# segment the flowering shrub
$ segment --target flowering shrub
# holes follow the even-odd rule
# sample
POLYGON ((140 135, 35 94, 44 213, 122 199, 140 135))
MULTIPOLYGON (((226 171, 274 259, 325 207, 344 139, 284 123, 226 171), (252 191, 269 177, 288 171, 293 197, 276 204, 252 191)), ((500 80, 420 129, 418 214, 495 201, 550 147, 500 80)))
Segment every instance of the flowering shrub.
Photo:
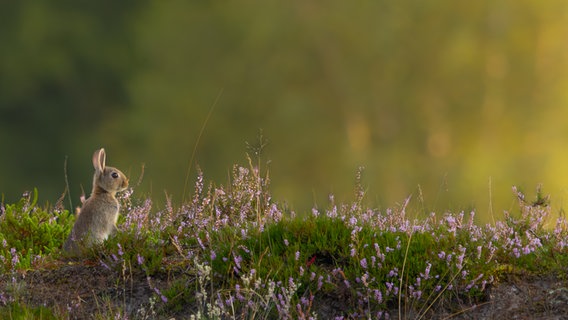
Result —
POLYGON ((32 192, 26 192, 21 200, 14 204, 0 204, 0 274, 12 271, 31 268, 45 258, 44 254, 49 254, 56 248, 61 247, 71 229, 74 218, 65 210, 51 210, 43 209, 37 206, 37 189, 32 192))

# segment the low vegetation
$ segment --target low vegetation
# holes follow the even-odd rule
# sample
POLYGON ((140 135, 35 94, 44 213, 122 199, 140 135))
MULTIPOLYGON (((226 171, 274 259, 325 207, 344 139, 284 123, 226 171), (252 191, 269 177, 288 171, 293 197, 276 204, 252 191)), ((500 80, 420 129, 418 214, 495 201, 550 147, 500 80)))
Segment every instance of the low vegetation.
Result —
POLYGON ((519 204, 517 212, 505 212, 504 218, 483 227, 475 223, 475 211, 435 213, 423 216, 408 208, 413 200, 409 198, 397 207, 384 210, 369 208, 364 204, 365 193, 359 180, 351 203, 337 203, 332 195, 325 208, 315 208, 309 213, 296 213, 270 197, 268 173, 251 164, 247 167, 235 166, 228 185, 205 184, 203 174, 198 173, 192 198, 176 207, 168 197, 164 207, 158 207, 149 199, 135 198, 132 188, 120 196, 124 211, 118 223, 119 232, 99 246, 86 251, 81 259, 68 257, 60 250, 74 222, 74 215, 60 205, 48 209, 36 204, 37 192, 28 193, 16 204, 0 204, 0 319, 115 319, 119 318, 138 319, 272 319, 359 318, 376 319, 449 317, 460 314, 489 301, 488 290, 510 275, 544 274, 563 275, 568 261, 568 223, 564 217, 553 217, 547 198, 538 190, 534 201, 527 200, 524 194, 514 189, 519 204))

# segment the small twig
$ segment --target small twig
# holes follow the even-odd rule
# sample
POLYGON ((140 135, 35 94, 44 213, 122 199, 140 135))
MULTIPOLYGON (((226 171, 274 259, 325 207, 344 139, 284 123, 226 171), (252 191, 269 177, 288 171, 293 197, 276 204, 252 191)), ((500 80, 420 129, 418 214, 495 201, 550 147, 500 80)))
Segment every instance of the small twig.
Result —
POLYGON ((197 150, 198 146, 205 129, 212 114, 214 109, 223 93, 223 88, 221 88, 214 102, 211 106, 204 122, 201 128, 199 133, 191 155, 185 179, 183 193, 182 198, 182 203, 186 202, 185 201, 186 193, 190 175, 194 160, 197 150))
POLYGON ((413 233, 412 231, 409 235, 408 242, 406 248, 405 254, 402 267, 400 280, 399 283, 399 289, 398 302, 399 308, 398 306, 399 319, 401 320, 402 319, 401 308, 401 303, 403 287, 403 281, 406 264, 410 245, 412 238, 413 233))
MULTIPOLYGON (((68 177, 67 166, 68 156, 65 156, 64 165, 64 174, 66 189, 68 196, 70 208, 69 210, 72 210, 73 207, 71 194, 69 182, 68 177)), ((64 193, 65 195, 65 192, 64 193)))
POLYGON ((181 255, 183 255, 183 251, 182 250, 178 244, 172 236, 170 236, 170 240, 172 244, 175 248, 177 252, 181 255))
POLYGON ((422 319, 425 314, 429 311, 434 304, 448 288, 463 268, 462 266, 453 276, 452 276, 450 280, 443 289, 441 289, 437 296, 434 299, 426 309, 422 315, 420 315, 418 319, 422 319))

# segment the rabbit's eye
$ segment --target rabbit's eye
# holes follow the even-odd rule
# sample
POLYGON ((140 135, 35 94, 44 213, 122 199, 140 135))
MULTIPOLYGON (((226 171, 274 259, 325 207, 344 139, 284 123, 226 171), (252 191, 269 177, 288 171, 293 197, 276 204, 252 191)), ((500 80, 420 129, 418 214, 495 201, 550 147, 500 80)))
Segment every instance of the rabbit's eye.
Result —
POLYGON ((111 174, 112 178, 117 179, 119 176, 117 172, 112 172, 111 174))

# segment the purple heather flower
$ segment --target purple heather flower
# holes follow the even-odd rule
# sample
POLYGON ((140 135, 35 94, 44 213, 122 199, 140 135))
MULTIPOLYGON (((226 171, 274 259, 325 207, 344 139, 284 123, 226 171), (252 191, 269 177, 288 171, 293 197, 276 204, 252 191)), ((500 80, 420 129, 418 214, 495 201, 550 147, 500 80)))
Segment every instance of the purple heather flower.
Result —
POLYGON ((375 251, 377 252, 377 256, 380 256, 381 254, 381 248, 378 243, 374 242, 376 243, 373 243, 373 247, 375 247, 375 251))
POLYGON ((360 264, 363 269, 367 269, 367 262, 366 258, 364 258, 360 260, 360 264))
POLYGON ((285 306, 286 304, 286 302, 283 295, 282 294, 278 294, 277 297, 279 303, 277 303, 277 308, 280 309, 281 309, 281 306, 285 306))
POLYGON ((457 259, 456 265, 458 269, 462 269, 463 267, 463 263, 464 255, 462 254, 463 255, 459 255, 457 259))
POLYGON ((361 226, 354 226, 352 232, 350 233, 354 236, 359 232, 363 229, 362 228, 361 226))
POLYGON ((137 261, 139 265, 143 265, 144 261, 144 257, 139 254, 137 254, 137 261))
POLYGON ((350 225, 353 226, 357 224, 357 219, 355 217, 351 217, 349 221, 350 225))
POLYGON ((392 271, 391 269, 387 276, 388 277, 394 277, 398 275, 398 269, 396 268, 395 267, 392 271))
POLYGON ((330 218, 336 218, 338 215, 337 206, 334 205, 331 210, 327 212, 327 216, 330 218))
MULTIPOLYGON (((199 244, 202 249, 205 249, 205 246, 202 241, 200 237, 196 237, 197 240, 199 244)), ((178 236, 176 235, 174 235, 173 240, 176 243, 178 243, 178 236)))
POLYGON ((314 217, 318 217, 320 213, 319 212, 316 208, 312 208, 312 213, 314 217))
POLYGON ((241 267, 240 263, 241 263, 243 259, 242 256, 234 256, 234 259, 233 259, 237 268, 240 269, 241 269, 241 267))
POLYGON ((421 295, 422 297, 422 291, 420 290, 418 290, 412 293, 412 294, 415 299, 420 299, 421 295))
POLYGON ((421 273, 420 275, 426 280, 430 278, 430 275, 429 275, 432 265, 432 264, 428 262, 425 270, 424 274, 421 273))
POLYGON ((35 255, 33 259, 32 260, 32 264, 34 265, 40 262, 41 262, 41 261, 43 257, 40 255, 35 255))
POLYGON ((12 265, 13 267, 17 265, 19 262, 19 257, 17 253, 15 248, 11 248, 10 253, 11 251, 12 259, 12 265))
POLYGON ((111 270, 109 266, 102 261, 100 261, 101 266, 102 266, 106 269, 111 270))
POLYGON ((516 248, 512 248, 514 249, 512 250, 515 257, 518 258, 521 256, 521 255, 518 248, 514 247, 516 248))
POLYGON ((245 297, 241 294, 240 285, 236 284, 238 285, 235 285, 236 293, 236 297, 240 302, 241 300, 241 302, 245 300, 245 297))
POLYGON ((368 285, 369 274, 366 272, 361 278, 361 280, 365 286, 369 286, 368 285))
POLYGON ((296 286, 294 282, 294 280, 291 276, 289 279, 289 284, 290 288, 292 288, 296 286))
POLYGON ((383 299, 382 294, 380 290, 375 289, 374 291, 374 295, 375 299, 379 304, 383 302, 383 299))

